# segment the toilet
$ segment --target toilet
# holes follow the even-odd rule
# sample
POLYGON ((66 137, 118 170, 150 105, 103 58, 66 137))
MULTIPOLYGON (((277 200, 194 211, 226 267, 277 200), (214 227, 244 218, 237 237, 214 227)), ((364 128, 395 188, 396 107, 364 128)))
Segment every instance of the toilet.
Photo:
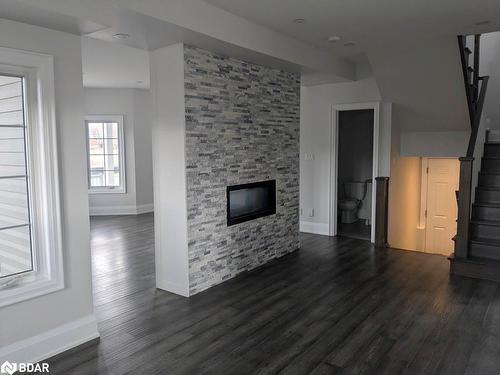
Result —
POLYGON ((364 198, 361 202, 358 212, 357 217, 358 215, 358 219, 364 220, 366 226, 367 225, 371 225, 372 213, 372 180, 370 180, 372 179, 366 180, 366 193, 364 198))
MULTIPOLYGON (((367 188, 368 182, 355 181, 353 182, 345 182, 343 185, 345 198, 339 201, 339 207, 341 211, 341 222, 346 224, 355 223, 358 219, 358 209, 367 195, 367 188)), ((370 201, 371 199, 371 180, 370 182, 369 188, 370 194, 370 201)), ((365 207, 368 203, 366 201, 365 207)), ((371 207, 371 201, 370 204, 371 207)))

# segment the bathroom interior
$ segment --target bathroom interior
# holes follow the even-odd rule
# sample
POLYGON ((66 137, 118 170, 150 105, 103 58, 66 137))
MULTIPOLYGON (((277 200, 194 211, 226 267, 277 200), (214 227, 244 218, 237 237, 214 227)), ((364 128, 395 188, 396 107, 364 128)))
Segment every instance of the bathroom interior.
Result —
POLYGON ((338 201, 337 235, 360 239, 370 240, 371 234, 373 159, 373 132, 374 110, 352 110, 339 112, 338 163, 338 201))

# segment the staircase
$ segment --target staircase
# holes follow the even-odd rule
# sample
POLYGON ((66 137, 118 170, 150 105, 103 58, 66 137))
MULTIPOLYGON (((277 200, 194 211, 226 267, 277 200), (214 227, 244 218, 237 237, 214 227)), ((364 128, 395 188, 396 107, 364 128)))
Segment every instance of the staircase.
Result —
POLYGON ((470 257, 494 259, 500 261, 500 143, 486 142, 479 175, 479 181, 475 193, 475 202, 472 209, 472 218, 470 223, 471 231, 470 257))
POLYGON ((458 275, 491 280, 500 281, 500 142, 489 141, 489 137, 487 132, 478 179, 478 185, 475 191, 475 201, 471 206, 472 196, 473 165, 476 143, 489 76, 480 77, 479 71, 480 35, 474 35, 474 49, 468 47, 467 38, 463 36, 458 37, 459 47, 462 64, 465 87, 471 125, 471 134, 466 156, 460 159, 460 175, 458 197, 458 210, 457 231, 454 254, 450 258, 450 273, 458 275), (468 60, 472 55, 473 59, 472 67, 468 60))

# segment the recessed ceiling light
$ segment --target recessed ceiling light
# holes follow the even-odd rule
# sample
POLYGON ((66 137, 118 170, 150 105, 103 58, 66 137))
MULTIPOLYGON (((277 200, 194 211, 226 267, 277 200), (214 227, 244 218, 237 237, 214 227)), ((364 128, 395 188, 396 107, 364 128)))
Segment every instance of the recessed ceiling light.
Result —
POLYGON ((136 80, 136 83, 141 84, 144 82, 142 80, 138 80, 137 82, 136 80))
POLYGON ((124 33, 117 33, 113 35, 114 38, 122 40, 130 38, 130 34, 124 33))
POLYGON ((293 23, 297 24, 301 24, 305 23, 305 19, 303 18, 296 18, 298 19, 294 19, 293 22, 293 23))
POLYGON ((331 36, 327 38, 328 42, 331 43, 336 43, 336 42, 341 40, 341 37, 337 36, 331 36))
POLYGON ((487 20, 484 20, 482 21, 477 22, 473 25, 478 26, 482 26, 487 25, 491 22, 487 20))
POLYGON ((344 42, 344 47, 352 47, 356 45, 354 42, 346 42, 345 44, 344 42))

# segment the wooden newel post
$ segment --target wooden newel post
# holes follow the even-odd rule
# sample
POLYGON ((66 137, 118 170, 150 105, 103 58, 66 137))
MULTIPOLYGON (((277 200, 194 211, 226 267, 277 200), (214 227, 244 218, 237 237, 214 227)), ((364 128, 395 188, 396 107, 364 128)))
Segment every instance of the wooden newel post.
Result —
POLYGON ((472 174, 474 157, 459 157, 460 163, 459 192, 458 193, 458 209, 457 232, 455 239, 455 247, 454 254, 455 258, 460 258, 464 259, 468 258, 470 214, 471 204, 472 174))
POLYGON ((376 198, 375 202, 376 206, 375 229, 375 247, 387 247, 388 237, 388 207, 389 185, 389 177, 376 177, 376 198))

